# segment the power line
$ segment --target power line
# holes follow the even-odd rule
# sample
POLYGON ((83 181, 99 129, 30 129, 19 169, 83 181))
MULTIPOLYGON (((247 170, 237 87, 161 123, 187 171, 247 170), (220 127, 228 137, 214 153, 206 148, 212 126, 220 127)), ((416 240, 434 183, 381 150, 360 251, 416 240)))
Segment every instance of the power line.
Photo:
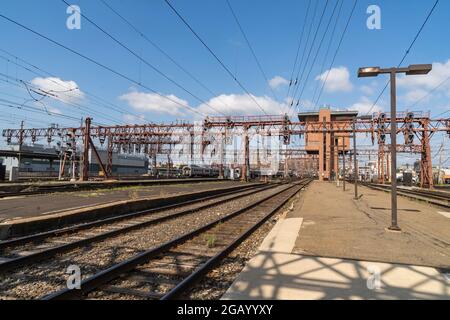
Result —
MULTIPOLYGON (((316 17, 319 1, 316 1, 315 4, 313 15, 310 23, 310 27, 308 33, 305 45, 300 62, 298 65, 298 71, 295 80, 294 85, 293 83, 294 88, 298 85, 299 81, 298 77, 304 61, 308 46, 311 35, 312 30, 314 26, 314 21, 316 17)), ((293 103, 293 97, 292 99, 291 106, 293 103)), ((295 74, 295 69, 294 72, 295 74)))
POLYGON ((312 62, 306 78, 302 86, 302 89, 299 96, 297 100, 300 101, 303 95, 304 91, 305 90, 309 80, 309 78, 314 67, 316 61, 318 57, 323 43, 330 26, 335 13, 339 3, 339 1, 337 1, 334 7, 331 15, 323 35, 320 42, 317 50, 313 60, 312 62))
MULTIPOLYGON (((404 61, 409 54, 411 50, 421 33, 431 16, 437 6, 440 0, 436 0, 433 6, 429 12, 425 20, 419 29, 410 45, 403 56, 400 62, 397 66, 397 68, 401 66, 404 61)), ((367 114, 371 114, 370 113, 376 105, 381 97, 383 95, 387 88, 390 83, 390 79, 388 81, 367 113, 367 114)))
MULTIPOLYGON (((176 66, 193 80, 200 86, 204 89, 214 97, 218 97, 220 100, 220 95, 214 92, 210 89, 202 82, 178 62, 157 44, 153 41, 145 34, 141 31, 133 24, 109 4, 105 0, 100 0, 104 5, 122 20, 129 26, 147 42, 151 45, 156 49, 168 59, 176 66)), ((224 106, 229 107, 226 103, 221 100, 220 101, 224 106)))
POLYGON ((411 106, 411 108, 416 106, 417 104, 425 99, 441 87, 448 81, 450 80, 450 77, 448 77, 439 84, 436 86, 425 95, 418 100, 414 103, 411 106))
POLYGON ((322 84, 316 103, 316 107, 315 110, 317 108, 325 86, 330 74, 332 68, 333 68, 335 60, 337 56, 342 44, 348 29, 350 23, 354 13, 358 0, 355 0, 349 16, 347 20, 346 25, 341 35, 340 40, 336 49, 325 79, 322 84))
POLYGON ((66 119, 79 121, 79 118, 74 117, 57 113, 50 111, 45 112, 40 109, 24 105, 21 104, 16 102, 4 99, 0 99, 0 105, 1 105, 12 108, 27 110, 27 111, 51 116, 64 118, 66 119))
POLYGON ((271 92, 276 101, 277 100, 278 100, 277 96, 272 88, 269 84, 269 81, 256 54, 248 38, 245 33, 241 24, 240 23, 238 18, 229 1, 230 0, 226 0, 228 6, 233 16, 235 21, 239 28, 241 33, 247 44, 252 54, 253 58, 254 58, 259 69, 265 81, 266 86, 269 86, 271 92))
MULTIPOLYGON (((135 57, 157 73, 164 78, 197 100, 202 103, 206 105, 215 111, 224 115, 226 115, 209 105, 207 102, 200 98, 189 90, 187 89, 176 81, 171 78, 155 66, 127 46, 122 42, 113 36, 111 34, 101 27, 94 21, 79 11, 77 11, 80 15, 108 37, 135 57)), ((69 7, 70 5, 66 0, 60 0, 69 7)))
POLYGON ((439 117, 445 114, 450 112, 450 109, 437 115, 434 117, 439 117))
MULTIPOLYGON (((301 75, 299 79, 300 69, 296 77, 300 80, 297 82, 300 84, 302 81, 304 73, 308 65, 309 59, 311 55, 318 33, 322 24, 325 13, 329 3, 329 0, 326 0, 326 2, 321 14, 319 21, 319 23, 314 34, 314 35, 306 60, 303 68, 301 68, 301 75)), ((294 92, 292 101, 294 101, 298 91, 299 85, 298 85, 297 85, 294 92)))
POLYGON ((0 17, 46 40, 86 60, 114 74, 124 79, 157 95, 164 99, 169 101, 175 104, 185 108, 203 117, 206 115, 185 104, 183 104, 167 96, 162 95, 153 89, 132 78, 121 73, 99 62, 94 59, 87 56, 61 43, 46 36, 41 33, 30 28, 0 13, 0 17))
MULTIPOLYGON (((344 1, 342 0, 340 4, 337 16, 334 24, 332 33, 331 33, 327 49, 322 61, 321 68, 319 74, 320 75, 322 75, 324 71, 326 62, 327 59, 333 43, 335 32, 336 34, 337 27, 341 14, 344 1)), ((313 95, 312 101, 314 102, 316 98, 317 91, 321 82, 317 81, 313 95)))
MULTIPOLYGON (((305 28, 310 10, 311 4, 311 0, 309 0, 305 16, 304 18, 302 27, 300 33, 301 34, 297 49, 296 56, 294 60, 294 64, 292 70, 290 78, 290 82, 288 88, 286 99, 289 97, 290 90, 292 86, 294 74, 297 66, 299 56, 301 45, 303 41, 305 28)), ((306 48, 306 43, 305 46, 306 48)))
MULTIPOLYGON (((114 118, 103 112, 98 111, 94 111, 90 108, 79 103, 74 102, 70 102, 62 99, 57 95, 53 95, 49 92, 46 91, 41 88, 30 83, 22 79, 15 79, 12 77, 7 75, 0 72, 0 75, 11 81, 15 81, 16 82, 24 85, 27 92, 30 95, 31 99, 25 100, 24 104, 31 101, 40 102, 46 110, 47 109, 46 105, 42 102, 45 98, 50 97, 57 99, 61 102, 67 105, 73 106, 79 109, 84 109, 88 112, 99 115, 103 118, 113 122, 113 123, 120 124, 121 120, 114 118), (41 95, 42 99, 37 99, 31 95, 29 88, 32 88, 34 93, 41 95)), ((16 85, 20 88, 23 86, 16 85)), ((13 84, 12 82, 8 83, 13 84)))
MULTIPOLYGON (((8 58, 0 55, 0 57, 8 62, 13 64, 35 75, 42 77, 48 77, 57 78, 57 76, 17 56, 1 48, 0 47, 0 51, 3 52, 12 57, 17 61, 12 61, 8 58), (35 71, 30 69, 24 65, 17 62, 18 60, 25 64, 38 71, 35 71)), ((138 117, 141 116, 114 104, 84 89, 83 88, 83 93, 88 96, 92 97, 93 102, 99 106, 106 107, 115 111, 123 115, 128 114, 138 117)), ((68 86, 63 83, 58 82, 50 80, 59 86, 68 88, 68 86)))
MULTIPOLYGON (((299 83, 299 79, 298 79, 300 71, 302 67, 303 63, 307 50, 312 30, 314 26, 314 22, 316 17, 319 1, 315 1, 315 4, 312 17, 310 24, 309 30, 307 36, 305 46, 303 50, 302 55, 300 62, 298 66, 298 71, 296 76, 295 81, 293 84, 295 89, 297 87, 299 83)), ((291 101, 289 105, 290 108, 294 108, 293 103, 294 105, 294 96, 291 96, 291 101)))
POLYGON ((194 35, 203 45, 216 60, 222 67, 232 78, 246 93, 261 110, 264 114, 268 115, 267 114, 263 107, 257 102, 255 98, 243 85, 237 78, 229 69, 212 50, 205 42, 190 25, 181 15, 171 4, 168 0, 164 0, 166 3, 170 8, 194 35))

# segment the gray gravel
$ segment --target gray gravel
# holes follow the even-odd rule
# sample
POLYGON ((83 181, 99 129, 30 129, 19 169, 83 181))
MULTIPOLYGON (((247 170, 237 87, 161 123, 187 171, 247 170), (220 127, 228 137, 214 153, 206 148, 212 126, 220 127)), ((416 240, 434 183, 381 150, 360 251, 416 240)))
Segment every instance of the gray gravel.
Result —
POLYGON ((77 249, 54 258, 31 266, 24 267, 17 271, 4 274, 0 276, 0 298, 27 299, 38 298, 57 290, 65 288, 68 275, 66 273, 67 267, 71 265, 79 265, 84 279, 100 271, 142 252, 172 239, 190 230, 197 228, 252 202, 262 198, 275 191, 269 190, 263 192, 223 204, 209 209, 200 211, 188 216, 182 217, 122 235, 83 248, 77 249))
POLYGON ((281 209, 273 217, 267 221, 260 227, 249 237, 243 242, 219 265, 208 273, 202 281, 201 281, 184 296, 181 298, 192 300, 218 300, 229 288, 244 268, 248 261, 254 257, 258 253, 258 249, 265 238, 280 218, 284 218, 301 199, 301 193, 298 193, 281 209))

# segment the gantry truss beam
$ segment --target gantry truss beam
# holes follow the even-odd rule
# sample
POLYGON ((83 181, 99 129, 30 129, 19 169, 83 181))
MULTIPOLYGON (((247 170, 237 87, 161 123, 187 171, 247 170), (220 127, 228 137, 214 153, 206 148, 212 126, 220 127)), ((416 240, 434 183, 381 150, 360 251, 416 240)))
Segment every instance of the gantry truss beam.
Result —
MULTIPOLYGON (((87 162, 88 149, 91 148, 99 159, 94 143, 98 141, 102 146, 107 140, 108 146, 108 163, 103 171, 110 172, 111 166, 112 148, 123 146, 144 146, 144 150, 150 150, 150 154, 158 153, 158 150, 163 150, 162 146, 170 146, 178 144, 190 144, 192 153, 194 144, 200 144, 202 155, 208 146, 215 142, 221 143, 222 154, 225 143, 229 145, 230 137, 239 136, 243 142, 242 151, 244 155, 243 175, 246 176, 250 153, 249 142, 254 135, 283 137, 284 145, 289 145, 291 137, 295 135, 301 136, 311 133, 333 133, 336 137, 340 134, 359 133, 371 134, 373 145, 377 139, 379 146, 378 156, 383 158, 385 153, 389 153, 389 148, 385 143, 386 136, 390 135, 390 114, 380 113, 368 118, 356 118, 349 120, 294 122, 287 116, 208 117, 203 122, 195 123, 150 124, 110 126, 91 126, 91 119, 87 117, 85 126, 76 128, 61 128, 57 127, 45 128, 17 129, 6 129, 1 133, 8 143, 16 142, 21 145, 28 139, 33 143, 40 139, 46 139, 49 144, 57 139, 66 140, 69 136, 74 145, 76 140, 82 138, 84 150, 83 155, 83 179, 87 174, 87 162)), ((422 143, 419 145, 405 152, 421 152, 422 182, 426 186, 432 186, 431 171, 430 139, 437 132, 447 132, 450 136, 450 118, 436 119, 430 119, 429 114, 406 112, 396 114, 397 133, 405 135, 405 143, 411 145, 415 135, 422 143)), ((282 149, 277 151, 282 154, 282 149)), ((291 151, 290 156, 295 154, 291 151)))
MULTIPOLYGON (((269 121, 241 122, 233 122, 229 123, 221 122, 212 122, 206 119, 203 128, 204 132, 216 133, 224 132, 228 129, 255 129, 256 133, 268 133, 272 135, 303 135, 309 133, 353 133, 352 121, 311 122, 269 121)), ((102 127, 104 126, 91 126, 91 137, 101 139, 110 136, 134 137, 161 136, 180 136, 192 134, 199 132, 194 132, 195 125, 191 124, 157 125, 148 124, 144 125, 122 126, 102 127)), ((18 142, 30 139, 34 142, 38 139, 43 138, 51 139, 63 136, 73 131, 76 137, 83 137, 84 127, 76 128, 55 128, 8 129, 4 129, 2 135, 10 144, 14 139, 18 142)), ((413 124, 412 131, 416 133, 421 133, 425 131, 430 133, 441 132, 448 132, 450 135, 450 118, 441 119, 415 118, 411 123, 413 124), (428 123, 428 128, 423 127, 423 123, 428 123)), ((374 135, 380 131, 375 120, 368 120, 356 119, 356 133, 370 133, 374 135)), ((406 129, 406 125, 403 118, 398 118, 399 127, 396 133, 403 133, 406 129)), ((385 125, 383 131, 386 134, 390 133, 390 120, 386 119, 385 125)))

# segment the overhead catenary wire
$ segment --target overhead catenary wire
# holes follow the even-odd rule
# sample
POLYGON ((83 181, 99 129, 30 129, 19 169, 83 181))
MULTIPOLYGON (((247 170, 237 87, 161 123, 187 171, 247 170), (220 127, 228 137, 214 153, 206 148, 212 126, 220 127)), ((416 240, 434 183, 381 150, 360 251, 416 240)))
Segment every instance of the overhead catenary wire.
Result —
POLYGON ((257 56, 254 49, 249 40, 237 16, 229 0, 226 0, 226 2, 242 35, 246 43, 250 50, 255 61, 262 76, 265 81, 265 85, 269 87, 272 94, 275 100, 279 100, 276 94, 272 88, 269 84, 269 80, 257 56))
POLYGON ((320 90, 315 104, 316 108, 315 109, 319 108, 319 102, 326 84, 329 78, 330 73, 334 65, 337 56, 339 52, 346 34, 352 18, 354 14, 356 6, 357 6, 358 0, 355 0, 352 7, 350 14, 348 18, 344 29, 342 33, 337 47, 333 56, 333 58, 328 69, 326 76, 323 82, 320 90))
POLYGON ((326 2, 321 14, 318 25, 314 34, 313 39, 311 43, 311 45, 308 51, 307 57, 304 65, 303 68, 299 69, 297 76, 298 81, 298 85, 295 88, 293 95, 292 101, 294 101, 298 91, 300 83, 302 83, 303 77, 307 67, 313 49, 315 44, 316 39, 323 21, 327 8, 328 8, 329 0, 326 0, 326 2), (301 75, 300 73, 301 70, 301 75))
POLYGON ((168 0, 164 0, 166 3, 175 14, 184 24, 190 31, 202 44, 221 66, 229 75, 250 98, 258 107, 263 113, 267 115, 267 113, 264 108, 260 105, 256 99, 245 87, 229 69, 222 61, 206 43, 191 26, 186 20, 172 5, 168 0))
MULTIPOLYGON (((299 81, 298 77, 303 65, 309 42, 314 25, 315 18, 316 18, 319 1, 315 1, 315 4, 311 21, 309 24, 310 25, 307 36, 305 46, 303 50, 300 62, 298 65, 298 70, 296 76, 294 84, 293 82, 293 86, 294 90, 298 85, 299 81)), ((291 101, 289 105, 291 107, 293 107, 294 101, 294 97, 291 97, 291 101)), ((295 69, 294 72, 295 74, 295 69)))
MULTIPOLYGON (((344 1, 342 0, 340 4, 339 8, 332 31, 326 51, 321 64, 321 68, 318 76, 322 75, 325 69, 326 62, 332 46, 334 38, 337 28, 341 14, 344 1)), ((313 95, 312 101, 314 102, 316 98, 316 94, 318 93, 319 86, 321 82, 317 81, 313 95)))
POLYGON ((0 105, 6 106, 11 108, 27 110, 28 112, 32 112, 57 117, 63 118, 71 120, 76 120, 77 122, 80 120, 79 118, 66 115, 57 113, 50 111, 45 112, 40 109, 29 106, 23 105, 19 103, 12 101, 0 98, 0 105))
MULTIPOLYGON (((401 66, 413 47, 429 20, 431 16, 435 10, 440 0, 436 0, 434 4, 425 19, 412 41, 402 58, 400 62, 398 63, 397 68, 401 66)), ((370 113, 377 104, 380 99, 386 90, 390 83, 389 79, 387 82, 367 113, 367 115, 370 114, 370 113)))
POLYGON ((450 80, 450 76, 449 76, 432 89, 419 99, 410 106, 412 108, 416 106, 422 101, 429 97, 431 95, 437 90, 443 86, 446 82, 450 80))
POLYGON ((217 97, 223 106, 228 107, 230 106, 221 99, 219 94, 218 94, 213 91, 200 80, 184 67, 183 67, 181 63, 177 61, 159 45, 152 40, 132 23, 114 8, 104 0, 100 0, 105 6, 123 21, 132 29, 142 38, 157 50, 189 77, 206 91, 214 97, 217 97))
MULTIPOLYGON (((24 104, 33 101, 41 103, 44 107, 44 109, 47 109, 46 105, 42 101, 46 98, 51 97, 55 99, 66 105, 72 106, 77 108, 81 110, 85 110, 90 113, 94 115, 98 115, 103 118, 116 124, 121 124, 121 119, 114 118, 107 114, 103 112, 94 110, 88 107, 76 102, 65 101, 58 96, 55 96, 48 92, 36 86, 29 82, 22 79, 15 79, 12 77, 7 75, 0 72, 0 75, 8 79, 8 82, 12 85, 14 80, 19 84, 23 85, 28 93, 29 95, 31 87, 35 93, 41 95, 42 99, 37 99, 31 96, 32 99, 25 100, 24 104)), ((20 85, 17 87, 22 88, 20 85)))
POLYGON ((310 76, 315 64, 320 52, 320 50, 323 44, 324 40, 325 39, 334 16, 339 3, 339 1, 336 1, 336 2, 331 15, 328 22, 322 37, 319 43, 319 45, 313 59, 306 77, 303 83, 302 84, 302 88, 297 100, 300 101, 303 96, 304 91, 307 87, 310 76))
MULTIPOLYGON (((119 45, 140 61, 156 72, 158 74, 198 101, 206 105, 214 111, 224 115, 226 115, 222 112, 211 106, 205 101, 199 97, 179 83, 170 77, 158 68, 151 63, 122 42, 115 37, 103 28, 98 25, 95 21, 79 11, 75 8, 80 15, 100 31, 119 45)), ((66 0, 60 0, 69 7, 70 5, 66 0)))
POLYGON ((5 20, 22 28, 70 52, 118 76, 134 84, 155 94, 166 100, 171 102, 203 117, 205 117, 205 114, 193 108, 186 104, 181 103, 178 101, 160 93, 148 86, 112 68, 69 47, 33 29, 26 26, 19 22, 4 15, 0 13, 0 17, 5 20))
MULTIPOLYGON (((0 58, 21 68, 39 77, 43 77, 58 78, 56 75, 44 69, 21 58, 10 52, 0 48, 0 51, 16 59, 13 61, 7 57, 0 55, 0 58), (20 61, 21 63, 17 62, 20 61)), ((108 110, 112 110, 119 113, 123 115, 128 114, 140 118, 141 116, 123 108, 100 97, 84 89, 82 90, 83 94, 90 97, 93 103, 99 106, 108 108, 108 110)), ((62 82, 57 82, 52 79, 48 79, 53 83, 61 87, 65 88, 69 88, 69 86, 62 82)), ((17 73, 16 76, 17 79, 17 73)))
POLYGON ((303 41, 305 32, 304 33, 307 22, 311 6, 311 1, 313 0, 309 0, 307 8, 301 29, 300 34, 300 40, 299 40, 297 49, 291 74, 290 79, 290 80, 286 96, 286 100, 289 96, 290 90, 292 86, 294 74, 297 66, 299 56, 301 45, 303 41))

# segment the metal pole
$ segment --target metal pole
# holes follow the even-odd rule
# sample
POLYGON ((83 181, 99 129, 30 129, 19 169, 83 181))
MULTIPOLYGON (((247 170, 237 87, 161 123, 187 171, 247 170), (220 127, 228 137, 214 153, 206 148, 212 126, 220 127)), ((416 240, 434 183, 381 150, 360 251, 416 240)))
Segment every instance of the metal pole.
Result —
POLYGON ((345 155, 345 136, 342 137, 343 141, 343 145, 342 143, 343 148, 342 152, 343 156, 343 191, 346 191, 346 187, 345 174, 346 170, 345 155))
POLYGON ((396 149, 397 143, 396 139, 397 133, 396 105, 396 70, 392 69, 390 73, 391 99, 391 158, 392 156, 391 163, 391 225, 388 230, 399 231, 401 230, 398 225, 397 216, 397 181, 396 174, 397 162, 396 149))
POLYGON ((90 137, 90 132, 91 118, 87 117, 85 120, 85 124, 83 142, 84 142, 83 159, 82 182, 83 181, 87 181, 89 177, 89 157, 90 137))
POLYGON ((353 122, 353 135, 354 157, 354 190, 355 196, 354 194, 355 199, 358 199, 358 178, 357 157, 356 135, 356 121, 354 117, 353 122))

